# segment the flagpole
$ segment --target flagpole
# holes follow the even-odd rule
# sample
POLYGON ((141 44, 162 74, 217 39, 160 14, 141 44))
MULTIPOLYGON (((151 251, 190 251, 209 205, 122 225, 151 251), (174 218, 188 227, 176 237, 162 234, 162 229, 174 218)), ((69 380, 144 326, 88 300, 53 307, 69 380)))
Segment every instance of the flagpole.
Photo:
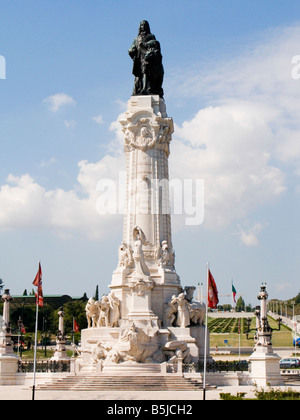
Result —
POLYGON ((38 304, 38 299, 37 297, 36 311, 36 315, 35 334, 35 338, 34 357, 34 364, 33 381, 32 396, 32 400, 36 399, 35 398, 35 390, 36 372, 36 368, 37 350, 37 339, 38 321, 38 309, 39 305, 38 304))
POLYGON ((207 343, 208 323, 208 286, 209 266, 209 261, 207 264, 207 278, 206 297, 206 313, 205 332, 205 336, 204 355, 204 363, 203 382, 203 400, 207 399, 206 398, 206 379, 207 359, 207 343))
POLYGON ((233 289, 233 279, 231 282, 231 296, 232 308, 232 312, 235 312, 234 304, 233 289))
POLYGON ((239 362, 241 358, 241 319, 240 317, 238 322, 239 334, 239 362))
POLYGON ((75 319, 73 316, 73 330, 72 332, 73 338, 72 342, 73 340, 73 357, 75 357, 75 324, 74 319, 75 319))

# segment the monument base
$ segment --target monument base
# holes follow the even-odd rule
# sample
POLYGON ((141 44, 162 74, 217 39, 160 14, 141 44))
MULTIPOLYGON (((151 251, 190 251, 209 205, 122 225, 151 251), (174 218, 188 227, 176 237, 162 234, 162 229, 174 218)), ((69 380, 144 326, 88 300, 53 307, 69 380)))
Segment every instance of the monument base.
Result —
POLYGON ((71 357, 67 356, 66 349, 66 345, 65 341, 57 341, 55 350, 54 354, 51 359, 51 360, 56 361, 66 361, 71 359, 69 358, 71 357))
POLYGON ((18 366, 19 358, 15 356, 9 356, 1 355, 0 358, 0 378, 3 376, 15 374, 18 372, 18 366))
POLYGON ((265 347, 257 347, 254 352, 249 358, 249 362, 251 362, 251 368, 250 377, 253 382, 258 386, 277 386, 284 385, 280 372, 280 357, 276 354, 270 349, 265 347))
MULTIPOLYGON (((144 370, 145 365, 150 366, 155 370, 160 363, 167 362, 172 359, 172 364, 181 352, 183 352, 188 362, 197 362, 204 359, 205 326, 194 326, 186 328, 171 327, 163 329, 152 326, 147 322, 143 324, 141 320, 136 324, 125 320, 121 320, 121 327, 114 327, 90 328, 82 330, 81 341, 81 364, 85 366, 101 363, 102 367, 100 371, 112 370, 121 372, 125 370, 142 368, 144 370)), ((207 344, 207 356, 209 359, 209 333, 208 331, 207 344)))

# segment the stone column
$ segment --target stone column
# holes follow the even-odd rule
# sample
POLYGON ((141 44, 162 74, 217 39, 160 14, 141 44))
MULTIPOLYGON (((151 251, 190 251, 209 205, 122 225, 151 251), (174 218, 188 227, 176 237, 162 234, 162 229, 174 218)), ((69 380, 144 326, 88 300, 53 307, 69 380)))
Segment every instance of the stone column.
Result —
POLYGON ((66 349, 66 340, 64 332, 64 318, 65 312, 64 314, 63 310, 59 310, 58 314, 59 318, 59 322, 58 331, 56 339, 56 347, 55 352, 51 360, 61 361, 68 360, 71 358, 67 356, 66 349))
POLYGON ((181 290, 180 280, 175 270, 175 255, 173 250, 172 241, 169 194, 169 174, 168 161, 173 130, 173 120, 167 116, 165 102, 157 95, 148 95, 144 96, 132 96, 128 103, 128 107, 124 117, 120 122, 123 128, 124 136, 124 147, 126 159, 126 179, 125 210, 123 228, 123 239, 119 252, 119 264, 113 275, 110 287, 121 302, 121 318, 124 319, 135 311, 134 305, 143 302, 135 292, 134 282, 140 288, 141 282, 146 283, 145 296, 146 311, 153 312, 157 318, 163 322, 165 306, 173 295, 177 295, 181 290), (142 261, 135 259, 135 252, 138 237, 141 245, 142 261))
POLYGON ((2 299, 4 303, 3 308, 3 324, 0 333, 0 384, 14 384, 15 380, 14 376, 18 370, 18 364, 19 358, 14 354, 13 347, 13 343, 11 339, 10 309, 10 303, 12 300, 9 289, 5 289, 2 299))
POLYGON ((0 355, 14 355, 13 348, 13 344, 11 339, 11 335, 10 312, 10 303, 12 300, 9 289, 6 289, 2 297, 2 301, 4 302, 3 307, 3 323, 2 328, 0 334, 0 355))

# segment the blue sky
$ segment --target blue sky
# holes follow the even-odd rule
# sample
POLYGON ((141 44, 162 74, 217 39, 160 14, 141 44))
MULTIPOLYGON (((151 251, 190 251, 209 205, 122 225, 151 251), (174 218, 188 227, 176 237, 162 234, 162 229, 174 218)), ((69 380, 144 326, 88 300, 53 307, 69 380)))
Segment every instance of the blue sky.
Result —
POLYGON ((174 215, 173 243, 176 254, 176 268, 183 285, 195 285, 205 281, 206 262, 209 261, 223 302, 230 302, 231 281, 247 303, 255 304, 261 282, 267 282, 270 296, 287 299, 299 293, 299 249, 300 147, 299 143, 300 79, 294 76, 292 58, 300 54, 300 1, 166 0, 155 1, 87 0, 0 0, 0 54, 6 60, 6 79, 0 79, 0 140, 1 144, 0 189, 0 276, 13 294, 21 294, 25 288, 30 290, 40 259, 44 270, 44 294, 92 295, 98 283, 101 293, 107 293, 113 271, 117 264, 117 250, 122 238, 122 216, 100 216, 95 209, 99 194, 95 188, 100 178, 115 178, 124 163, 118 118, 125 109, 133 88, 132 64, 127 51, 136 35, 140 20, 147 19, 162 48, 165 72, 164 87, 168 115, 174 119, 175 127, 170 158, 170 176, 174 178, 202 178, 205 183, 205 221, 200 226, 185 226, 184 219, 174 215))

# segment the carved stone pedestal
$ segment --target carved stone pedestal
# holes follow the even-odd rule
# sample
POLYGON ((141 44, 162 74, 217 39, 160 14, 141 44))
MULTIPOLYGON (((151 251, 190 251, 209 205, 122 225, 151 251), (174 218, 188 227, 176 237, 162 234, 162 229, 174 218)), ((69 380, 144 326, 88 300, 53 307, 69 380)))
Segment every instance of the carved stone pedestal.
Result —
POLYGON ((251 362, 251 371, 250 376, 253 382, 260 386, 267 386, 269 383, 271 386, 280 385, 284 385, 280 372, 280 357, 273 352, 272 343, 272 334, 273 330, 268 323, 267 314, 267 304, 268 294, 266 289, 266 285, 262 285, 261 290, 258 296, 258 300, 261 302, 260 309, 256 310, 257 320, 256 345, 253 353, 248 360, 251 362))
POLYGON ((55 351, 53 356, 52 356, 51 360, 58 361, 70 360, 70 358, 71 357, 67 356, 66 347, 66 341, 64 340, 61 341, 57 340, 56 345, 55 351))
POLYGON ((249 362, 251 362, 251 368, 250 377, 253 382, 258 386, 266 386, 270 384, 272 386, 277 386, 284 385, 280 372, 280 357, 272 351, 264 347, 261 348, 257 347, 249 359, 249 362))

